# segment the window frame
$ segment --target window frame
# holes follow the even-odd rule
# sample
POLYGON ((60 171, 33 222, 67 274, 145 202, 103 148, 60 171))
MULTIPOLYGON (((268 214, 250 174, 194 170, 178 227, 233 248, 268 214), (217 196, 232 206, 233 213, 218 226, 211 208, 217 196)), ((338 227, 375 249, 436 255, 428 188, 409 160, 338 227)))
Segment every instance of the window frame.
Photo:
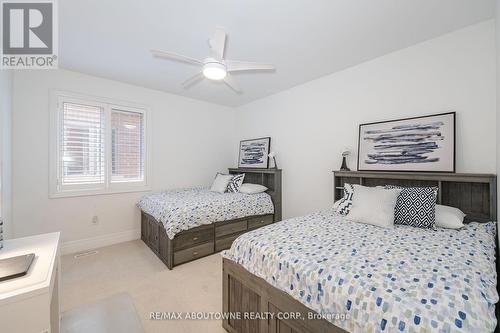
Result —
POLYGON ((122 101, 106 98, 86 95, 63 91, 56 90, 50 92, 50 123, 49 136, 50 140, 49 149, 49 198, 57 198, 79 196, 87 196, 131 192, 139 192, 151 190, 150 184, 151 172, 151 159, 150 155, 151 147, 149 121, 150 112, 146 106, 130 102, 122 101), (104 184, 62 185, 60 179, 62 179, 61 155, 61 135, 63 115, 63 105, 65 102, 102 107, 104 112, 104 184), (143 115, 143 129, 144 133, 143 152, 144 165, 142 181, 134 181, 112 182, 112 133, 111 114, 113 109, 119 111, 139 113, 143 115))

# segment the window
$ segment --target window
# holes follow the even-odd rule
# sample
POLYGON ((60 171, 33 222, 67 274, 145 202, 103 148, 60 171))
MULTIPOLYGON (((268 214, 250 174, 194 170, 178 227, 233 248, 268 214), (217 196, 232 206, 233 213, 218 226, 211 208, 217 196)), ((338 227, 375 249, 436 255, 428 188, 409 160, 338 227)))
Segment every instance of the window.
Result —
POLYGON ((104 184, 105 168, 104 157, 104 135, 105 131, 104 124, 104 109, 100 106, 80 104, 68 102, 62 102, 62 125, 60 145, 60 159, 61 175, 60 179, 62 185, 104 184))
POLYGON ((133 107, 110 102, 99 98, 89 98, 61 93, 55 93, 51 131, 53 139, 51 151, 51 187, 50 192, 53 197, 147 190, 146 117, 146 108, 133 107))
POLYGON ((143 113, 124 111, 113 109, 111 112, 111 129, 112 133, 111 160, 112 165, 111 180, 113 182, 142 181, 144 174, 143 141, 144 143, 143 117, 143 113))

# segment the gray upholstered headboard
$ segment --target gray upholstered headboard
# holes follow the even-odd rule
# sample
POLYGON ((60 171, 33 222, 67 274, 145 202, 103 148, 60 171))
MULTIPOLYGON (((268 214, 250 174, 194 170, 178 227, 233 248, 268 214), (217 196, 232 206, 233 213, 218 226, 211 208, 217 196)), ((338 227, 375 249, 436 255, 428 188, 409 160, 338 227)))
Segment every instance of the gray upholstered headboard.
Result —
POLYGON ((267 187, 269 189, 266 191, 271 197, 274 205, 275 211, 274 218, 274 222, 281 221, 282 217, 282 169, 266 169, 244 168, 229 168, 228 170, 230 174, 234 174, 245 173, 245 177, 244 182, 249 183, 259 184, 267 187))
POLYGON ((351 183, 369 186, 391 185, 410 186, 435 186, 439 187, 437 203, 458 208, 466 214, 466 222, 475 221, 480 222, 497 221, 497 196, 496 175, 490 174, 427 173, 407 172, 370 172, 348 171, 334 171, 334 196, 336 201, 343 196, 343 187, 344 183, 351 183))

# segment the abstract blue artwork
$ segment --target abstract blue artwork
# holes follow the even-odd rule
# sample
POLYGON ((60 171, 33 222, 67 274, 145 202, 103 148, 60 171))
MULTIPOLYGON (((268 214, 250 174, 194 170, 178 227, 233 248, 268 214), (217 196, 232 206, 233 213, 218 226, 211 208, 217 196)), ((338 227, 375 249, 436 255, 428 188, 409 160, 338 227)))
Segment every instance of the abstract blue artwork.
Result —
POLYGON ((363 171, 418 171, 441 172, 455 172, 455 112, 450 113, 365 124, 361 124, 359 130, 358 170, 363 171))
POLYGON ((240 167, 255 168, 268 168, 268 157, 270 145, 270 137, 262 138, 240 141, 239 164, 237 165, 240 167))

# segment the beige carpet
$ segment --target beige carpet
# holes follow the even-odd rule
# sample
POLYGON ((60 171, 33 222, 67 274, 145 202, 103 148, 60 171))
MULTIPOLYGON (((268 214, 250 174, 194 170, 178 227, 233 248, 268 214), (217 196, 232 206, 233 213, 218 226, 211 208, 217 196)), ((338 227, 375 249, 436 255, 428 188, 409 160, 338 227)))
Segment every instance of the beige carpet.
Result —
POLYGON ((221 265, 222 261, 219 253, 176 267, 170 272, 142 241, 133 241, 99 249, 99 254, 75 259, 72 255, 62 256, 62 278, 61 311, 65 312, 83 305, 95 303, 119 293, 128 293, 131 298, 139 316, 145 332, 225 332, 220 321, 168 320, 159 321, 150 319, 150 312, 190 312, 197 311, 210 312, 221 311, 222 306, 221 291, 222 278, 221 265))
POLYGON ((112 296, 91 304, 85 304, 63 313, 61 321, 61 333, 107 333, 111 332, 130 333, 144 333, 140 319, 137 314, 133 301, 128 293, 119 293, 112 296))

